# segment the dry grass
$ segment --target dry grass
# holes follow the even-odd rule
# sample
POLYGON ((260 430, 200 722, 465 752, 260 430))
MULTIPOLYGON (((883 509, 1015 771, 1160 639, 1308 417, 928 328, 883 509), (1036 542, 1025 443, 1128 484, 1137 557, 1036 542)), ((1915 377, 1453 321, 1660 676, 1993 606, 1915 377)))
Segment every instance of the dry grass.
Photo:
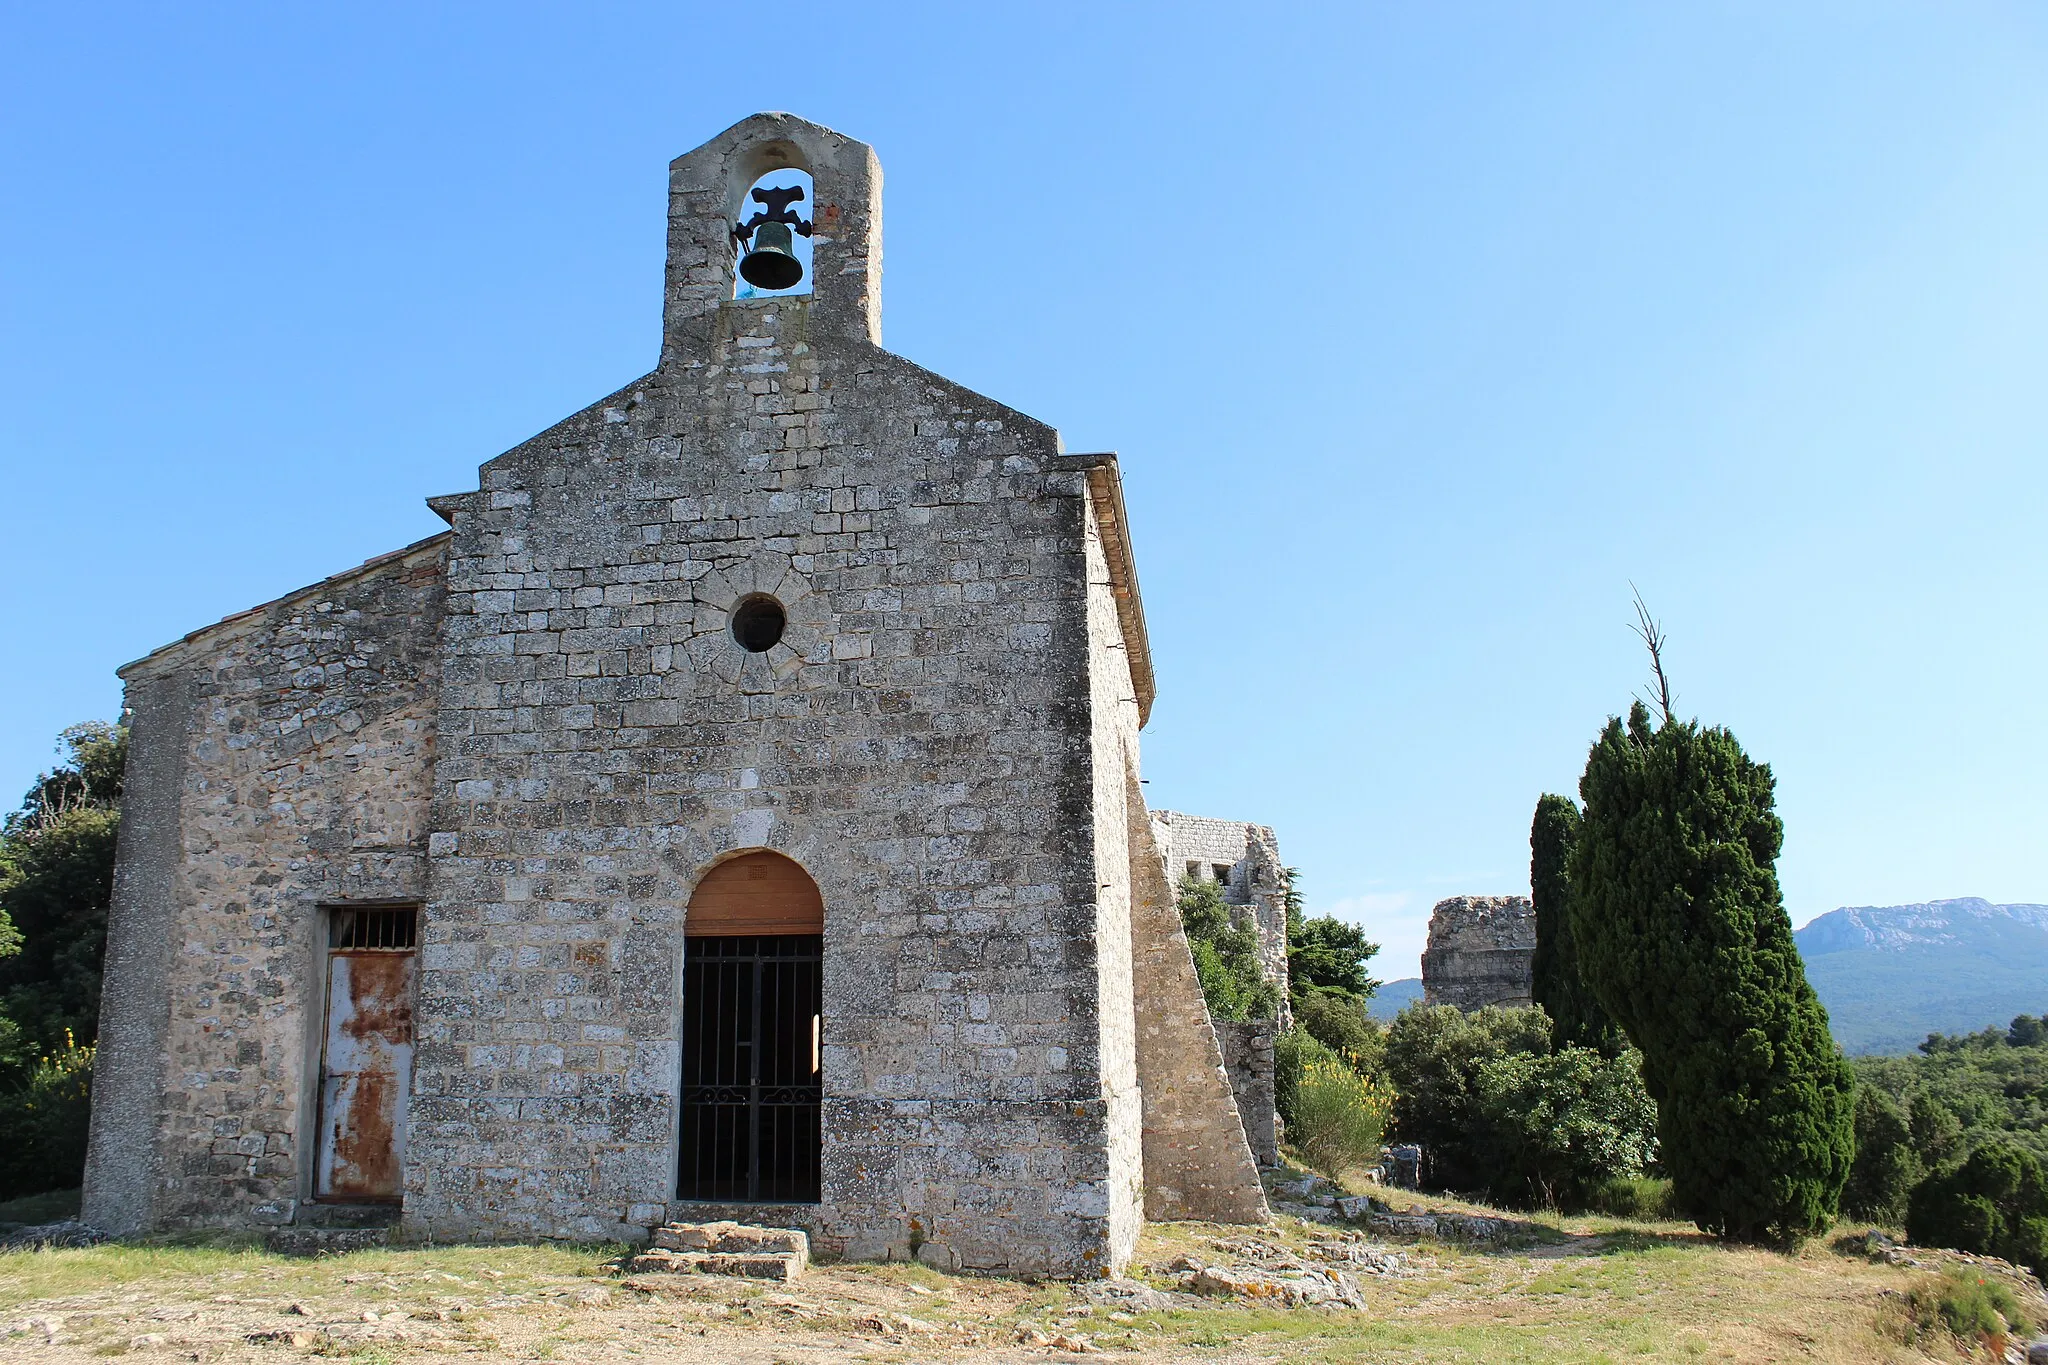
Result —
MULTIPOLYGON (((68 1359, 129 1354, 142 1361, 283 1361, 303 1355, 391 1365, 459 1357, 564 1362, 629 1359, 729 1362, 1075 1358, 1053 1347, 1020 1345, 1019 1336, 1087 1338, 1100 1353, 1135 1361, 1590 1362, 1637 1360, 1896 1362, 1967 1359, 1960 1344, 1941 1337, 1912 1342, 1896 1295, 1933 1275, 1869 1262, 1816 1241, 1797 1255, 1718 1247, 1681 1225, 1535 1217, 1518 1247, 1493 1250, 1428 1242, 1403 1248, 1411 1273, 1399 1278, 1362 1277, 1368 1311, 1253 1308, 1230 1301, 1166 1312, 1128 1313, 1090 1300, 1083 1287, 943 1275, 913 1264, 824 1266, 788 1289, 690 1276, 660 1282, 661 1293, 638 1292, 609 1277, 606 1247, 409 1248, 299 1261, 233 1245, 140 1245, 0 1255, 0 1358, 68 1359)), ((1246 1230, 1180 1223, 1149 1228, 1131 1274, 1169 1288, 1160 1268, 1182 1253, 1215 1260, 1214 1242, 1246 1236, 1246 1230)), ((1257 1236, 1297 1250, 1326 1232, 1290 1220, 1257 1236)), ((1421 1198, 1423 1207, 1483 1211, 1454 1201, 1421 1198)))

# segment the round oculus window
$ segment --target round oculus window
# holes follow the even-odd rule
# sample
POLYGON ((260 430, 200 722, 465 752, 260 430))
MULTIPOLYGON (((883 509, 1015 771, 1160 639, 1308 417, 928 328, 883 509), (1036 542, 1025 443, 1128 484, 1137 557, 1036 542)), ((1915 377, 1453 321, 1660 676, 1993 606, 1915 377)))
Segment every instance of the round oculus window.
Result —
POLYGON ((730 628, 733 638, 742 648, 755 653, 766 652, 781 640, 786 624, 786 617, 782 605, 772 597, 764 595, 750 595, 736 604, 731 614, 730 628))

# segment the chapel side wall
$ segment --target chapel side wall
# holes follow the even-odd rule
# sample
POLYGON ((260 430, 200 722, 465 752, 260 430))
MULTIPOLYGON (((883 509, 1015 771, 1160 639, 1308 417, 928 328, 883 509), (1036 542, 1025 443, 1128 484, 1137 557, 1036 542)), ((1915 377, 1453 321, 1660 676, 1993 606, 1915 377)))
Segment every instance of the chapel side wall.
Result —
POLYGON ((730 851, 768 847, 796 859, 819 884, 825 903, 822 1203, 771 1214, 807 1226, 824 1253, 1042 1273, 1102 1273, 1111 1258, 1111 1176, 1100 1048, 1084 516, 1077 475, 1050 472, 1058 441, 1049 428, 828 327, 802 299, 727 302, 694 318, 709 351, 678 338, 662 369, 484 467, 480 493, 456 500, 430 901, 422 928, 422 1012, 408 1157, 407 1229, 420 1237, 644 1237, 653 1223, 702 1210, 674 1202, 683 911, 702 871, 730 851), (747 655, 730 639, 728 609, 750 591, 777 595, 790 614, 783 644, 747 655))
MULTIPOLYGON (((114 917, 110 960, 157 953, 161 966, 109 978, 109 990, 140 988, 163 1019, 153 1059, 163 1096, 157 1114, 154 1228, 289 1223, 309 1183, 314 1031, 323 996, 320 905, 355 900, 417 899, 422 893, 441 599, 439 539, 206 631, 128 670, 131 697, 176 696, 183 716, 155 718, 136 734, 134 761, 145 774, 175 767, 179 786, 173 831, 156 828, 159 782, 148 781, 149 838, 123 842, 116 882, 125 892, 149 881, 114 917), (162 950, 132 942, 143 927, 162 936, 162 950)), ((116 1110, 107 1106, 95 1124, 116 1124, 116 1110)))
POLYGON ((1096 966, 1101 1036, 1102 1093, 1107 1106, 1109 1173, 1108 1209, 1111 1269, 1120 1271, 1133 1253, 1143 1220, 1143 1114, 1136 1059, 1136 1014, 1133 977, 1128 791, 1137 784, 1140 722, 1136 694, 1092 493, 1088 492, 1085 545, 1092 730, 1094 880, 1097 884, 1096 966))
POLYGON ((90 1126, 81 1218, 108 1235, 128 1236, 155 1228, 162 1167, 165 1038, 170 1024, 168 980, 180 858, 184 767, 194 708, 187 674, 132 679, 126 691, 130 744, 104 963, 99 1033, 96 1043, 90 1126))

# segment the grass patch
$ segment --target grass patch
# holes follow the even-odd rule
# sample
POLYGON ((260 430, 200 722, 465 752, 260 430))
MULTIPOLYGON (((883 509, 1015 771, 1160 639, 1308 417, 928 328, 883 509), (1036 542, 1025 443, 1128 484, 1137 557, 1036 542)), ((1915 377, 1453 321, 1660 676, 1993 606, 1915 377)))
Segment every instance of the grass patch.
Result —
POLYGON ((146 1283, 172 1294, 193 1292, 210 1286, 246 1283, 278 1295, 373 1297, 408 1289, 413 1299, 454 1290, 480 1295, 533 1289, 550 1282, 602 1273, 596 1264, 619 1248, 541 1245, 375 1249, 318 1258, 285 1258, 240 1239, 193 1237, 154 1242, 110 1243, 87 1248, 0 1252, 0 1309, 35 1301, 146 1283))
POLYGON ((1902 1302, 1915 1338, 1923 1338, 1943 1331, 1964 1342, 1990 1337, 2002 1339, 2009 1334, 2025 1335, 2036 1325, 2036 1315, 2027 1311, 2009 1287, 1998 1279, 1978 1275, 1965 1266, 1955 1266, 1907 1291, 1902 1302))
MULTIPOLYGON (((1084 1285, 950 1274, 913 1262, 820 1266, 791 1286, 681 1276, 653 1293, 616 1292, 600 1305, 583 1293, 615 1248, 558 1246, 401 1247, 298 1260, 239 1245, 131 1244, 0 1255, 0 1321, 63 1317, 63 1343, 79 1355, 157 1333, 207 1359, 239 1350, 250 1335, 302 1327, 324 1334, 304 1355, 371 1365, 420 1365, 453 1352, 514 1361, 718 1357, 742 1346, 759 1359, 837 1360, 874 1350, 884 1359, 925 1359, 944 1351, 1007 1350, 1030 1331, 1088 1337, 1109 1353, 1143 1361, 1268 1359, 1355 1365, 1371 1362, 1571 1363, 1692 1358, 1765 1364, 1800 1358, 1840 1365, 1956 1359, 1983 1344, 1966 1336, 1996 1316, 1999 1332, 2048 1315, 2018 1280, 1980 1284, 1838 1254, 1821 1240, 1793 1253, 1718 1245, 1679 1225, 1539 1214, 1540 1245, 1520 1248, 1449 1241, 1399 1244, 1400 1274, 1358 1277, 1368 1310, 1288 1309, 1267 1301, 1204 1299, 1151 1310, 1123 1310, 1084 1285), (417 1315, 384 1341, 362 1312, 396 1307, 417 1315)), ((1165 1267, 1185 1253, 1206 1264, 1233 1259, 1228 1247, 1260 1242, 1315 1263, 1314 1247, 1344 1233, 1284 1218, 1261 1230, 1192 1223, 1148 1226, 1129 1274, 1166 1290, 1180 1287, 1165 1267)), ((1393 1194, 1396 1203, 1498 1216, 1498 1211, 1432 1196, 1393 1194)))

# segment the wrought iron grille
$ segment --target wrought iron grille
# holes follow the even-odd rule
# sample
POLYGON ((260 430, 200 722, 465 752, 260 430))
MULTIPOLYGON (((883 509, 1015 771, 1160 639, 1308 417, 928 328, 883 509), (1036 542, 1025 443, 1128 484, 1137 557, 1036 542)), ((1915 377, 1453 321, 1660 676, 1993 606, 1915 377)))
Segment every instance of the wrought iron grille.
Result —
POLYGON ((704 936, 686 938, 679 1199, 717 1202, 816 1202, 819 1197, 821 938, 816 935, 704 936))
POLYGON ((377 907, 373 908, 335 908, 330 919, 330 949, 373 949, 410 950, 416 947, 417 907, 377 907))

